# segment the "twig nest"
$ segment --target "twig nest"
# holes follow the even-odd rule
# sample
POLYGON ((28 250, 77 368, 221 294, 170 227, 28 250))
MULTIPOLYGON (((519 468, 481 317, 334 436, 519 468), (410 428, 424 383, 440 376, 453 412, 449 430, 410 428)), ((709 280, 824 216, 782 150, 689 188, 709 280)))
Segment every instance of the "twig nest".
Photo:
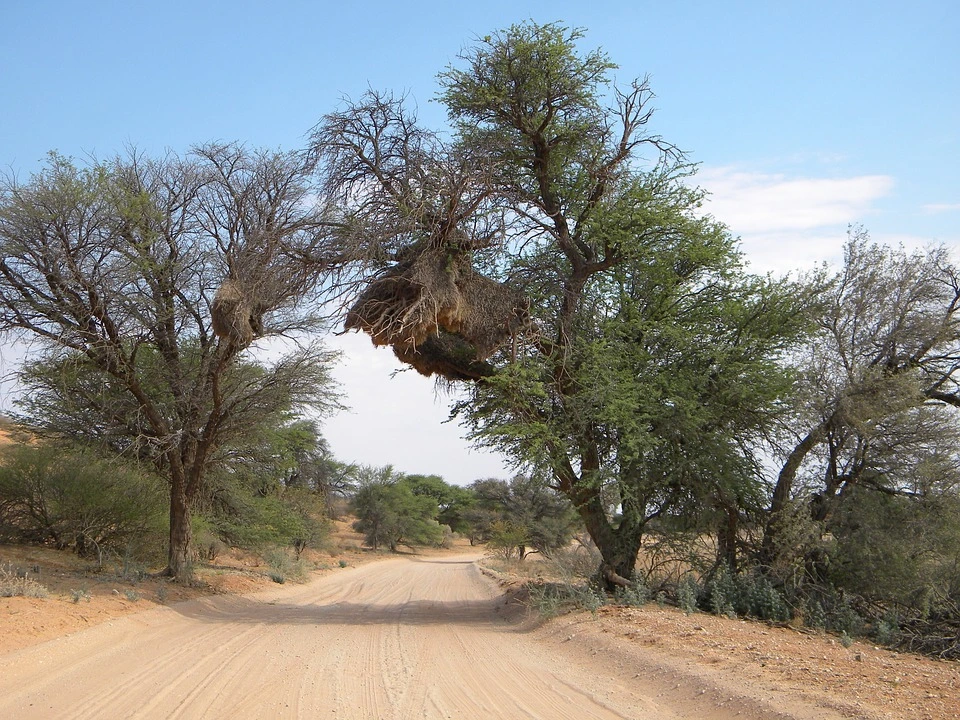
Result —
POLYGON ((247 347, 263 330, 261 314, 257 310, 255 304, 243 290, 239 282, 232 279, 226 279, 216 293, 211 308, 211 316, 214 333, 218 336, 233 343, 239 347, 247 347))
POLYGON ((436 374, 450 380, 474 379, 492 374, 492 367, 482 361, 488 358, 528 322, 529 303, 523 294, 505 285, 478 274, 471 268, 468 257, 462 252, 432 248, 423 252, 411 261, 398 265, 372 281, 348 312, 344 328, 360 330, 370 335, 375 346, 391 345, 399 359, 426 375, 436 374))

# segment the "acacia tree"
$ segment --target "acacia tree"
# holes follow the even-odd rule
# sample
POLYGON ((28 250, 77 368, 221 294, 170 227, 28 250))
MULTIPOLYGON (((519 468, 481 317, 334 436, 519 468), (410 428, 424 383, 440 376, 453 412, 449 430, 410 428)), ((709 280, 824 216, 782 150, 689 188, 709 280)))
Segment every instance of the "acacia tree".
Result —
POLYGON ((471 517, 476 524, 470 530, 472 536, 500 545, 500 549, 517 555, 522 560, 532 551, 548 556, 554 551, 567 545, 581 525, 568 499, 554 490, 542 477, 517 475, 508 482, 491 478, 476 481, 468 487, 475 497, 474 512, 471 517))
POLYGON ((608 82, 615 65, 600 50, 582 54, 575 47, 583 33, 554 24, 525 23, 491 35, 461 54, 462 67, 441 72, 441 97, 456 132, 448 142, 420 129, 398 99, 373 93, 324 119, 314 134, 314 152, 326 158, 327 181, 341 189, 349 233, 339 235, 341 246, 357 265, 381 269, 347 313, 347 327, 363 330, 423 373, 473 383, 473 396, 458 408, 479 441, 501 448, 518 463, 543 467, 577 510, 603 556, 608 583, 628 583, 646 523, 653 517, 706 502, 724 510, 732 539, 743 506, 756 495, 756 473, 749 446, 762 434, 786 382, 775 361, 802 327, 796 290, 744 274, 732 239, 721 225, 697 214, 703 194, 684 183, 693 170, 674 146, 648 131, 653 93, 645 79, 620 88, 608 82), (608 511, 612 494, 623 509, 618 519, 608 511))
POLYGON ((355 530, 364 534, 366 542, 375 550, 386 544, 392 552, 396 552, 399 545, 439 545, 443 539, 443 531, 436 519, 439 510, 436 498, 428 494, 417 494, 412 486, 404 481, 404 475, 395 472, 390 465, 379 468, 367 467, 361 469, 358 480, 358 488, 352 499, 352 507, 358 519, 353 526, 355 530))
POLYGON ((827 522, 854 490, 916 498, 954 488, 958 480, 958 440, 955 414, 960 401, 960 275, 943 247, 912 253, 872 243, 865 229, 852 228, 845 248, 843 268, 824 281, 815 333, 798 360, 796 403, 787 423, 782 463, 772 495, 764 544, 766 560, 771 562, 789 521, 795 499, 811 501, 808 509, 813 521, 827 522))
MULTIPOLYGON (((312 166, 302 155, 248 150, 236 145, 215 144, 199 147, 188 155, 148 159, 136 153, 81 167, 56 154, 26 184, 7 176, 0 188, 0 329, 33 338, 43 353, 47 393, 70 399, 73 410, 48 425, 50 430, 112 438, 115 447, 151 460, 167 477, 170 493, 169 574, 182 579, 189 571, 191 535, 190 511, 218 449, 256 425, 262 417, 296 405, 331 409, 329 364, 334 357, 316 345, 301 345, 270 366, 260 365, 248 350, 253 339, 314 328, 318 320, 297 303, 313 290, 322 264, 316 263, 316 250, 325 235, 324 208, 317 203, 309 183, 312 166)), ((36 411, 42 396, 30 398, 36 411)))

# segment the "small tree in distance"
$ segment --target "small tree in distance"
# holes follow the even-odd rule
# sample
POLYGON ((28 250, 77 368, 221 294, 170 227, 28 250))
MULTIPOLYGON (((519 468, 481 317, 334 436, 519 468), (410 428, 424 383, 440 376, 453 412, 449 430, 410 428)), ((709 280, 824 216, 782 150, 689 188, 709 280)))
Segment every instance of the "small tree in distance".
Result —
POLYGON ((426 494, 416 494, 401 474, 395 472, 390 465, 379 468, 363 468, 360 473, 359 487, 353 498, 352 506, 357 518, 353 528, 364 534, 366 542, 372 549, 377 550, 385 546, 395 553, 400 546, 439 545, 443 539, 443 530, 437 521, 438 505, 435 498, 426 494))

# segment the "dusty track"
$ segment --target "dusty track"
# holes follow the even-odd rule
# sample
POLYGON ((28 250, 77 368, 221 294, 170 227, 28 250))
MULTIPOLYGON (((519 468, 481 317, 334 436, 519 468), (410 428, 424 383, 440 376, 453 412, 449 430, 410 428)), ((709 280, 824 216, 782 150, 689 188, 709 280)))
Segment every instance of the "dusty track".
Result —
POLYGON ((0 718, 190 718, 336 718, 340 720, 403 720, 411 718, 588 720, 592 719, 836 718, 840 714, 782 698, 757 699, 651 657, 618 657, 583 633, 571 643, 525 627, 512 618, 497 587, 468 556, 425 559, 398 558, 346 570, 297 587, 283 587, 251 597, 217 596, 140 613, 0 657, 0 718))

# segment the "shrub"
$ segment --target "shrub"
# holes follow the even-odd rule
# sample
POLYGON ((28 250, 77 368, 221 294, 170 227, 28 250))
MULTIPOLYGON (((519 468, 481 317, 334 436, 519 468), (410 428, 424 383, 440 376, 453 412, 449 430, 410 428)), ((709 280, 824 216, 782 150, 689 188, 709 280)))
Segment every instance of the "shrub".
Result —
POLYGON ((0 540, 19 542, 51 542, 59 549, 71 548, 81 556, 95 556, 102 563, 107 550, 128 549, 135 553, 153 552, 162 547, 166 504, 164 486, 156 477, 135 466, 100 457, 91 452, 45 444, 41 445, 17 445, 5 450, 0 458, 0 540))
POLYGON ((289 579, 301 582, 307 578, 307 571, 304 561, 298 557, 291 557, 291 553, 286 548, 277 547, 269 549, 264 558, 270 568, 269 575, 274 582, 282 583, 289 579))
POLYGON ((894 604, 919 615, 949 611, 955 607, 960 581, 960 498, 949 495, 910 498, 894 496, 863 490, 850 493, 831 525, 833 541, 827 548, 829 558, 827 578, 834 587, 884 605, 894 604))
POLYGON ((50 594, 46 587, 29 577, 29 573, 15 569, 12 565, 0 566, 0 597, 20 597, 47 598, 50 594))
POLYGON ((646 584, 641 580, 637 579, 628 587, 618 587, 615 592, 614 597, 615 601, 619 604, 634 607, 641 607, 650 601, 650 591, 646 584))
POLYGON ((552 617, 564 611, 571 611, 579 609, 587 610, 594 613, 606 603, 606 597, 603 592, 588 583, 580 584, 556 583, 542 583, 529 586, 530 603, 542 617, 552 617))
POLYGON ((697 611, 699 597, 701 593, 701 588, 699 583, 692 574, 686 574, 681 580, 677 587, 677 601, 678 605, 685 613, 690 614, 697 611))

